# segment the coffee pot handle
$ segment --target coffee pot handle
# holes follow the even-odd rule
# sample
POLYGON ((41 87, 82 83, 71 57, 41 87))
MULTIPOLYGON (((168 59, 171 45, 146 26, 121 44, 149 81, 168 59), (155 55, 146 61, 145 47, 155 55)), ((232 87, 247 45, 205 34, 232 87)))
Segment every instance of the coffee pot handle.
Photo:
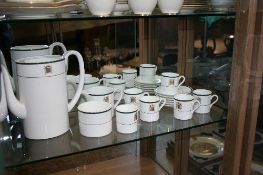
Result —
POLYGON ((114 109, 118 106, 123 97, 123 91, 122 91, 118 89, 114 91, 114 96, 116 92, 119 92, 120 94, 120 96, 116 103, 114 105, 114 109))
POLYGON ((217 102, 219 98, 218 99, 218 95, 212 95, 211 98, 211 102, 214 97, 216 99, 210 104, 210 108, 217 102))
POLYGON ((68 112, 70 112, 76 104, 78 101, 81 95, 84 84, 84 73, 85 75, 84 63, 83 59, 80 53, 76 51, 72 50, 68 51, 63 54, 63 56, 65 59, 65 64, 68 65, 68 60, 70 55, 75 55, 78 61, 79 65, 79 73, 80 71, 79 79, 79 83, 75 94, 71 101, 69 102, 68 107, 68 112))
POLYGON ((58 46, 61 47, 62 51, 63 49, 63 55, 67 50, 64 44, 60 42, 55 42, 53 43, 49 46, 49 51, 51 56, 52 55, 54 50, 54 47, 58 46))

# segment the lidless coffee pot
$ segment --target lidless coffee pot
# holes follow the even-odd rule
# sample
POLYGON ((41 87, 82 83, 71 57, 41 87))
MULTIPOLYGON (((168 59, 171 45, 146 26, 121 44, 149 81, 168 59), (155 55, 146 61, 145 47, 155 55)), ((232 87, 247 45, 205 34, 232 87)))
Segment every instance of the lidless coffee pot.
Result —
POLYGON ((57 55, 49 55, 30 57, 18 59, 16 62, 17 68, 17 73, 19 92, 19 100, 17 100, 12 90, 8 71, 5 66, 1 65, 3 72, 8 107, 14 115, 24 120, 23 123, 25 136, 30 139, 46 139, 58 136, 68 131, 69 125, 68 112, 71 111, 74 106, 77 102, 80 96, 84 83, 84 65, 82 56, 76 51, 67 51, 63 56, 57 55), (66 76, 66 69, 68 62, 69 55, 74 55, 78 58, 80 73, 80 81, 75 95, 68 105, 67 97, 66 76))

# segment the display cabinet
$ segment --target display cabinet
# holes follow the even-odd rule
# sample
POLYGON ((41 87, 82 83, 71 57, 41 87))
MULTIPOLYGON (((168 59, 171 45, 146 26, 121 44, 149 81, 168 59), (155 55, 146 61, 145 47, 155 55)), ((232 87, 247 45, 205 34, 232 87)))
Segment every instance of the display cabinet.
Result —
MULTIPOLYGON (((239 0, 234 8, 217 8, 205 3, 201 6, 190 8, 184 5, 179 14, 174 15, 162 14, 157 7, 151 15, 146 16, 134 15, 130 10, 104 17, 93 16, 87 9, 72 13, 59 13, 54 16, 34 17, 5 16, 0 20, 0 24, 4 26, 12 26, 14 34, 14 44, 35 44, 41 42, 50 43, 54 41, 61 41, 70 49, 78 50, 84 57, 86 72, 96 76, 100 76, 113 66, 113 72, 118 73, 125 67, 132 67, 136 68, 143 63, 152 63, 158 65, 158 74, 165 72, 177 72, 186 77, 185 85, 190 86, 194 89, 201 88, 209 89, 219 95, 219 101, 208 114, 199 114, 195 113, 192 119, 185 121, 175 119, 173 108, 165 106, 160 112, 160 119, 156 122, 149 123, 140 121, 138 132, 131 134, 121 134, 117 132, 115 117, 113 117, 113 130, 111 134, 100 138, 88 138, 80 135, 76 110, 69 113, 70 129, 67 133, 52 139, 44 140, 31 140, 24 137, 22 122, 10 113, 8 119, 2 123, 1 147, 3 152, 2 156, 6 172, 12 174, 50 174, 72 174, 77 173, 92 174, 217 174, 221 171, 225 174, 239 174, 244 167, 244 173, 249 171, 249 165, 243 167, 245 158, 251 156, 250 148, 245 153, 240 151, 252 146, 255 133, 254 126, 257 114, 262 78, 261 50, 262 38, 248 38, 257 34, 262 35, 261 2, 239 0), (39 31, 33 32, 32 26, 39 31), (254 78, 258 80, 246 83, 254 78), (251 141, 246 145, 247 137, 251 141), (215 171, 214 165, 219 163, 215 171), (244 126, 248 131, 244 132, 244 126), (241 79, 244 75, 246 80, 241 79), (226 136, 224 133, 226 125, 226 136)), ((69 74, 76 74, 77 70, 69 66, 69 74)), ((5 55, 8 60, 8 50, 5 55)))

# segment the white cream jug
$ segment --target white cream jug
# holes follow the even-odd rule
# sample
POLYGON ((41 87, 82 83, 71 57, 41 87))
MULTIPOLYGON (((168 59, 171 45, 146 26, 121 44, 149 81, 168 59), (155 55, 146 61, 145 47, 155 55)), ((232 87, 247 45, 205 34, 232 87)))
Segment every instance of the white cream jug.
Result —
POLYGON ((84 83, 84 75, 85 73, 83 59, 81 55, 76 51, 67 51, 63 56, 57 55, 47 55, 23 58, 16 60, 19 96, 19 100, 17 100, 12 90, 8 71, 5 66, 1 65, 3 71, 8 107, 13 114, 19 118, 24 119, 23 123, 25 136, 30 139, 46 139, 58 136, 68 131, 69 125, 68 112, 72 110, 72 109, 79 99, 84 83), (80 73, 80 81, 75 95, 68 105, 67 97, 66 76, 66 71, 69 55, 74 55, 78 58, 80 73))

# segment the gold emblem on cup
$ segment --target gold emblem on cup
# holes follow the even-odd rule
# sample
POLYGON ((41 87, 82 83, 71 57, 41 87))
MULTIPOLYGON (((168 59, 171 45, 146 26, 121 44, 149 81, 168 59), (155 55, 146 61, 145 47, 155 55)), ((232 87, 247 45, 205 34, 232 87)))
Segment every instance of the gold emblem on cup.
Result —
POLYGON ((155 108, 153 104, 151 104, 149 108, 149 110, 150 112, 155 111, 155 108))
POLYGON ((131 102, 132 103, 136 103, 136 97, 132 97, 130 98, 131 102))
POLYGON ((174 79, 170 79, 169 81, 169 85, 174 85, 175 82, 174 79))
POLYGON ((181 110, 182 108, 182 104, 178 102, 176 104, 176 108, 181 110))
POLYGON ((107 97, 104 97, 103 101, 106 102, 110 103, 109 102, 109 96, 105 96, 107 97))

